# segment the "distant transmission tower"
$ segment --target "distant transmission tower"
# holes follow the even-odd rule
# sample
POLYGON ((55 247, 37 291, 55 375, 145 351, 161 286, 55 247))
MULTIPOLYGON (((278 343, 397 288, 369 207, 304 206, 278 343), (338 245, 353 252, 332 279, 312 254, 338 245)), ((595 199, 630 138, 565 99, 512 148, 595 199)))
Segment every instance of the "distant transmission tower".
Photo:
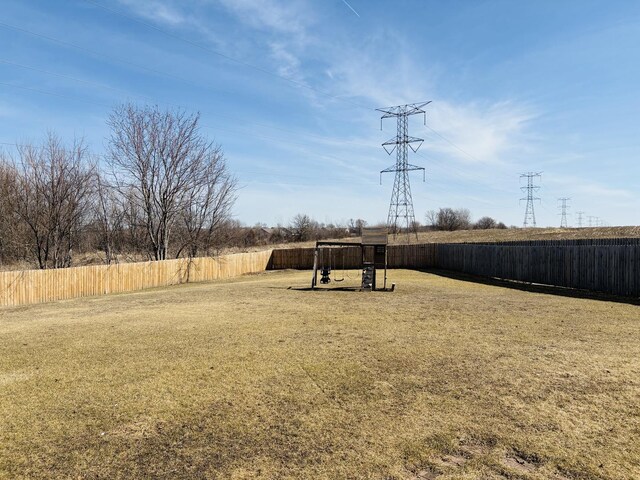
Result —
POLYGON ((586 213, 583 211, 577 211, 576 213, 578 225, 578 228, 582 228, 583 226, 583 215, 586 213))
POLYGON ((540 185, 534 185, 534 179, 541 177, 542 172, 528 172, 520 175, 520 178, 527 178, 527 186, 520 187, 522 190, 527 192, 527 197, 519 199, 527 201, 523 225, 524 229, 530 226, 536 227, 536 222, 534 208, 534 201, 536 200, 540 201, 540 198, 534 196, 534 192, 536 192, 540 189, 540 185))
POLYGON ((594 220, 595 220, 597 224, 597 221, 598 217, 594 216, 588 216, 588 226, 591 227, 593 226, 594 220))
POLYGON ((561 217, 560 228, 566 228, 568 227, 567 220, 567 209, 570 207, 566 204, 570 199, 569 197, 566 197, 562 198, 558 198, 558 200, 562 204, 558 206, 561 210, 561 214, 560 212, 561 217))
POLYGON ((417 234, 414 211, 408 172, 414 170, 423 170, 423 182, 425 177, 425 169, 408 163, 408 151, 409 147, 415 153, 421 146, 423 139, 408 136, 408 117, 417 114, 423 114, 426 126, 426 111, 422 108, 432 102, 427 102, 377 109, 383 113, 381 120, 381 130, 383 119, 395 117, 397 121, 397 135, 381 145, 390 156, 396 150, 396 164, 381 171, 380 176, 382 180, 382 173, 396 172, 391 198, 387 222, 388 228, 396 235, 400 230, 399 219, 405 219, 407 235, 411 230, 417 234))

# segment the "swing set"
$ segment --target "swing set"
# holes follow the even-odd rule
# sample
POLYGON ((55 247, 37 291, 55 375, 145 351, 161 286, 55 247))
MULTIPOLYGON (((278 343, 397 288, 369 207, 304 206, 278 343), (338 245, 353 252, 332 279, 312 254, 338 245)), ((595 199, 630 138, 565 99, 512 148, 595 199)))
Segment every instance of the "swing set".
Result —
MULTIPOLYGON (((352 279, 348 269, 360 269, 362 273, 360 281, 356 286, 337 288, 369 291, 376 290, 386 291, 387 277, 387 228, 368 228, 363 230, 361 243, 342 241, 317 241, 314 252, 314 260, 313 275, 311 285, 312 290, 318 288, 318 273, 320 273, 319 283, 324 286, 334 282, 338 283, 344 282, 346 278, 352 279), (382 288, 378 288, 376 281, 376 273, 378 269, 384 271, 382 288), (341 263, 341 276, 338 277, 337 272, 341 263)), ((396 284, 392 284, 392 291, 396 284)))
MULTIPOLYGON (((319 253, 320 256, 319 260, 321 277, 320 282, 322 284, 327 284, 331 282, 343 282, 345 279, 345 273, 350 277, 345 267, 346 263, 346 254, 344 248, 340 248, 342 264, 342 278, 337 278, 336 274, 332 280, 331 274, 337 270, 336 254, 334 250, 339 250, 334 245, 328 246, 323 245, 324 248, 320 248, 319 253)), ((319 248, 317 244, 315 248, 319 248)))

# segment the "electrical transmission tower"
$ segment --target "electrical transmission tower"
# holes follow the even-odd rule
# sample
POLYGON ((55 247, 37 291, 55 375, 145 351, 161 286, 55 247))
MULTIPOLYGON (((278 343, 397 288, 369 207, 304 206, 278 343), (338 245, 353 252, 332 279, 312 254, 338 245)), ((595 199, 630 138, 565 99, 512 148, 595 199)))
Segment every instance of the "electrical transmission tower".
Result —
POLYGON ((566 228, 568 227, 567 220, 567 209, 570 207, 566 204, 570 199, 569 197, 566 197, 562 198, 558 198, 558 200, 562 204, 558 206, 561 210, 561 214, 560 212, 561 217, 560 228, 566 228))
POLYGON ((410 115, 423 114, 426 126, 426 112, 423 108, 432 101, 410 104, 378 109, 383 114, 381 118, 381 130, 384 118, 397 118, 397 135, 381 145, 390 156, 396 150, 396 164, 379 172, 382 180, 382 173, 395 172, 395 176, 387 222, 388 228, 396 235, 400 230, 399 219, 405 219, 407 235, 411 230, 417 234, 414 211, 409 178, 409 171, 418 170, 423 170, 423 182, 425 178, 425 168, 408 163, 408 153, 409 147, 415 154, 423 143, 423 139, 408 136, 408 119, 410 115))
POLYGON ((576 214, 577 216, 578 228, 582 228, 583 226, 583 215, 587 212, 581 211, 577 211, 576 214))
POLYGON ((540 189, 540 186, 534 184, 534 179, 541 177, 542 172, 528 172, 520 175, 520 178, 527 178, 527 186, 521 187, 521 190, 526 191, 527 197, 519 199, 527 201, 525 213, 523 227, 526 228, 530 226, 536 227, 536 222, 534 208, 534 204, 535 200, 541 201, 539 197, 535 197, 534 193, 540 189))

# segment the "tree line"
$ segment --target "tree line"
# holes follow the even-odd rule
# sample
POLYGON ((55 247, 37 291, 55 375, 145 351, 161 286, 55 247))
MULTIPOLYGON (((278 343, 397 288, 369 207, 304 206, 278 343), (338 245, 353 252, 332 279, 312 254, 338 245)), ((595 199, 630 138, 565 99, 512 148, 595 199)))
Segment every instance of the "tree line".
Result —
POLYGON ((91 153, 82 139, 66 144, 55 133, 49 133, 41 144, 30 143, 19 145, 15 155, 0 154, 0 259, 3 263, 28 262, 42 269, 72 266, 78 252, 101 252, 103 261, 108 264, 123 259, 145 259, 161 260, 172 257, 204 255, 223 244, 236 194, 237 179, 230 173, 222 149, 202 135, 199 128, 200 115, 128 104, 115 108, 108 119, 111 134, 107 141, 107 152, 101 162, 91 153))
POLYGON ((500 222, 488 216, 483 216, 475 222, 472 221, 470 211, 465 208, 461 208, 455 209, 447 207, 428 211, 426 215, 427 227, 431 229, 448 231, 476 229, 505 229, 508 227, 502 222, 500 222))
POLYGON ((229 246, 244 247, 279 244, 293 242, 302 242, 329 239, 338 239, 352 236, 356 237, 362 235, 362 230, 368 223, 362 219, 351 219, 347 222, 327 223, 322 223, 303 213, 298 213, 285 225, 280 224, 270 228, 263 224, 257 224, 251 227, 244 226, 238 221, 231 221, 227 239, 229 246))

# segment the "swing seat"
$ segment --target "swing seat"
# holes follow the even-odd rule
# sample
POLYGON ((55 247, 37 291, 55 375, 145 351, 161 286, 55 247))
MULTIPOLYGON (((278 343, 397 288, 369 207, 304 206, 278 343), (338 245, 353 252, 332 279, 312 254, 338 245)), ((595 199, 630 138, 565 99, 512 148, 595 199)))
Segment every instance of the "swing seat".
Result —
POLYGON ((321 270, 321 276, 320 283, 325 284, 327 284, 331 281, 330 276, 330 272, 331 272, 330 268, 323 267, 321 270))

